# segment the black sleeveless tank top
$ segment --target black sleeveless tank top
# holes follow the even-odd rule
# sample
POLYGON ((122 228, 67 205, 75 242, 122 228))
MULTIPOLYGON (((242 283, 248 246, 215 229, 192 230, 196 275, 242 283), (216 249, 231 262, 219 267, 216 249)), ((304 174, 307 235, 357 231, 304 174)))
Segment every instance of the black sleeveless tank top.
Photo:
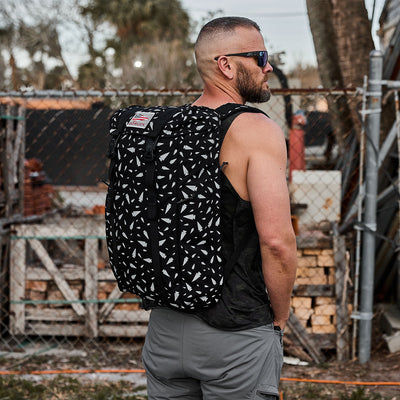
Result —
POLYGON ((237 193, 226 176, 222 173, 221 183, 222 194, 221 221, 223 253, 225 263, 234 252, 239 243, 246 241, 244 249, 235 264, 223 287, 222 298, 215 306, 197 313, 199 317, 212 326, 224 330, 240 330, 253 328, 273 322, 273 316, 268 296, 266 292, 262 271, 261 256, 258 236, 250 203, 242 199, 237 193))

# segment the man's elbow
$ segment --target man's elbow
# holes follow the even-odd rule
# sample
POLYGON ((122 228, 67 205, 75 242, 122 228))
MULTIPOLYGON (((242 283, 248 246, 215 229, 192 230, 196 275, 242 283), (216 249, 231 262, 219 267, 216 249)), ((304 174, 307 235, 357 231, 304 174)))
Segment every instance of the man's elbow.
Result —
POLYGON ((275 258, 281 259, 290 259, 297 258, 297 254, 296 239, 293 229, 289 229, 285 232, 280 231, 272 232, 268 234, 260 235, 260 244, 262 252, 267 252, 271 256, 275 258))

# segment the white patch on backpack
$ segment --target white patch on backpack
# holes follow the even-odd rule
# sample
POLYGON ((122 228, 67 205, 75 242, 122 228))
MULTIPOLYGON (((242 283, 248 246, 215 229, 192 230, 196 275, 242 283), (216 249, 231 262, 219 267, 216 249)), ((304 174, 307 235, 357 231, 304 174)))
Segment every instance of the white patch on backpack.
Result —
POLYGON ((126 126, 129 127, 134 127, 138 128, 145 129, 150 122, 153 117, 154 117, 155 113, 153 112, 147 112, 139 111, 135 113, 135 115, 127 122, 126 126))

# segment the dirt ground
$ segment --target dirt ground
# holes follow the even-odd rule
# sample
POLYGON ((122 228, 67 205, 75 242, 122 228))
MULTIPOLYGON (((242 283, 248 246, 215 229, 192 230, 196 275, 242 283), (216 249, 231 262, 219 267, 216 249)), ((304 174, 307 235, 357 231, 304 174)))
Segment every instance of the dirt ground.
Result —
MULTIPOLYGON (((362 365, 357 361, 339 362, 333 361, 320 365, 298 366, 289 365, 285 364, 282 370, 282 377, 287 378, 312 379, 342 381, 379 382, 400 382, 400 352, 390 354, 388 350, 383 347, 373 351, 369 362, 362 365)), ((305 382, 293 382, 281 381, 281 388, 284 400, 301 399, 320 399, 313 395, 325 396, 320 398, 343 399, 349 398, 353 400, 370 399, 383 399, 400 400, 400 386, 365 386, 321 383, 317 384, 312 384, 305 382)))
MULTIPOLYGON (((86 346, 84 356, 61 355, 57 356, 37 355, 17 360, 3 359, 0 365, 0 369, 4 371, 9 370, 20 371, 25 376, 0 377, 0 398, 21 399, 33 399, 32 395, 26 397, 21 393, 21 397, 6 397, 11 393, 15 393, 16 387, 22 389, 24 380, 28 379, 30 385, 26 392, 32 393, 34 385, 43 388, 53 389, 51 393, 44 392, 37 398, 44 399, 75 399, 71 391, 74 386, 77 392, 81 394, 80 399, 146 399, 145 387, 139 395, 135 394, 138 387, 142 387, 146 380, 142 373, 142 381, 138 381, 140 374, 108 374, 90 374, 73 377, 66 375, 51 378, 47 377, 31 379, 29 375, 31 371, 39 370, 96 369, 142 369, 141 352, 143 341, 136 342, 118 346, 111 343, 108 347, 103 343, 101 352, 107 357, 100 357, 99 348, 90 351, 86 346), (97 397, 102 390, 109 394, 97 397), (58 396, 53 396, 54 390, 58 390, 58 396)), ((362 366, 357 360, 340 363, 332 359, 321 365, 310 364, 305 366, 284 364, 280 388, 282 400, 306 400, 310 399, 321 400, 400 400, 400 386, 388 386, 378 385, 368 386, 349 384, 305 382, 300 380, 316 379, 325 381, 400 382, 400 352, 390 354, 382 339, 378 338, 373 344, 370 361, 362 366), (288 382, 284 378, 294 378, 297 380, 288 382)))

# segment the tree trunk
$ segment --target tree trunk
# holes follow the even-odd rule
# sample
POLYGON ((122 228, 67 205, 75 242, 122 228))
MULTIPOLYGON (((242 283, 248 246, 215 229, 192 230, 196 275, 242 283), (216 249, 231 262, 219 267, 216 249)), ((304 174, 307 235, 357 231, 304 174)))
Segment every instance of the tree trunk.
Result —
MULTIPOLYGON (((363 0, 307 0, 308 15, 316 53, 321 80, 324 87, 341 87, 341 88, 362 86, 364 75, 368 75, 369 63, 369 53, 374 47, 370 30, 371 28, 366 8, 363 0)), ((354 128, 356 132, 360 132, 360 123, 357 113, 358 104, 350 104, 345 96, 336 99, 328 98, 329 105, 333 126, 340 149, 344 151, 342 147, 345 138, 354 128)))
MULTIPOLYGON (((337 86, 342 88, 362 86, 364 75, 368 75, 369 67, 369 53, 374 47, 371 34, 371 27, 366 8, 363 0, 307 0, 307 10, 317 58, 320 76, 324 87, 329 88, 337 86)), ((339 147, 339 155, 344 155, 347 139, 360 132, 361 124, 358 115, 359 104, 346 96, 342 96, 335 98, 328 96, 328 102, 332 124, 339 147)), ((351 176, 347 182, 343 182, 347 193, 351 194, 357 185, 357 172, 351 176)), ((357 171, 357 156, 350 161, 352 165, 345 166, 353 171, 357 171)), ((343 200, 342 204, 343 212, 346 208, 347 202, 343 200)))
MULTIPOLYGON (((326 88, 343 87, 344 84, 339 62, 339 58, 333 21, 333 10, 331 0, 307 0, 307 6, 309 21, 314 43, 318 64, 318 68, 322 84, 326 88)), ((350 116, 350 111, 345 98, 340 97, 338 101, 330 96, 327 97, 332 124, 340 154, 345 152, 344 139, 346 133, 350 131, 352 126, 350 116)))
POLYGON ((360 87, 363 83, 363 79, 364 75, 368 75, 369 69, 369 52, 374 49, 374 45, 371 34, 371 27, 366 8, 363 0, 331 0, 333 7, 333 22, 340 65, 344 85, 349 86, 351 85, 360 87))

